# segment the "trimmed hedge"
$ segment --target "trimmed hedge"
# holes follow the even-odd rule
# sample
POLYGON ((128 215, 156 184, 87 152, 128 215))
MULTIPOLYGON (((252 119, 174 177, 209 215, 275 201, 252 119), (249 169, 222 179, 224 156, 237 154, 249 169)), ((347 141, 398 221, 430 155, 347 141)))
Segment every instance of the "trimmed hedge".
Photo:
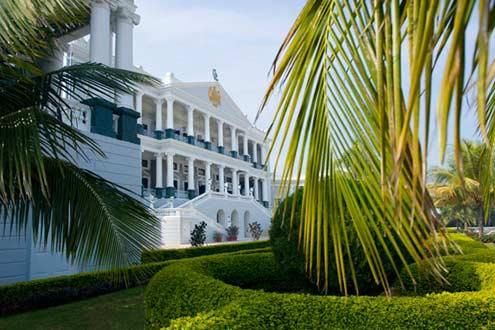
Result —
POLYGON ((264 248, 270 247, 270 243, 267 239, 266 241, 258 241, 241 243, 223 244, 199 247, 195 247, 176 249, 165 249, 145 251, 142 253, 141 260, 142 263, 159 262, 177 259, 189 258, 217 254, 264 248))
POLYGON ((143 285, 147 283, 153 276, 170 262, 163 262, 159 263, 151 263, 144 265, 138 265, 130 267, 124 270, 119 274, 114 271, 102 271, 83 273, 72 275, 48 278, 16 283, 10 285, 0 286, 0 316, 29 310, 57 305, 87 298, 124 289, 143 285), (125 272, 127 276, 123 276, 125 272))
MULTIPOLYGON (((465 275, 474 276, 473 280, 478 283, 475 288, 478 292, 443 293, 417 297, 345 297, 263 292, 259 290, 242 289, 237 286, 250 287, 255 283, 265 281, 275 283, 287 280, 278 269, 271 253, 257 253, 245 255, 214 256, 178 261, 159 272, 148 284, 145 294, 146 327, 151 330, 166 327, 173 329, 347 329, 463 329, 495 328, 495 322, 495 265, 463 260, 455 261, 459 264, 475 264, 475 271, 463 273, 460 269, 452 268, 452 274, 459 272, 465 275)), ((466 240, 466 246, 470 246, 474 256, 485 248, 466 240)), ((454 260, 471 256, 467 255, 448 257, 454 260)))
MULTIPOLYGON (((147 284, 152 277, 164 267, 174 262, 174 259, 169 261, 150 263, 132 266, 117 273, 113 270, 92 272, 21 282, 9 285, 0 286, 0 316, 6 315, 29 310, 62 304, 120 290, 147 284)), ((234 254, 245 254, 263 252, 270 249, 265 248, 239 251, 234 254)), ((187 258, 187 254, 176 257, 187 258)))
POLYGON ((436 292, 458 292, 488 290, 495 290, 495 250, 489 249, 486 245, 463 234, 449 234, 452 241, 458 245, 462 252, 460 255, 452 255, 444 257, 445 265, 447 269, 446 278, 447 282, 440 282, 424 271, 420 265, 413 265, 410 267, 417 284, 412 283, 411 278, 405 275, 403 276, 405 288, 410 292, 417 294, 424 294, 436 292))

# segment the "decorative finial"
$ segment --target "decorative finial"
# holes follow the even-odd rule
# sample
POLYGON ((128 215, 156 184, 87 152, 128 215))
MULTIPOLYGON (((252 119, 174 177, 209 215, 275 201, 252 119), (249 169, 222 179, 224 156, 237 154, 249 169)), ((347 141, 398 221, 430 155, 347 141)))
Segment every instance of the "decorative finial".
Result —
POLYGON ((213 79, 218 82, 219 80, 217 72, 215 68, 213 68, 212 71, 213 79))

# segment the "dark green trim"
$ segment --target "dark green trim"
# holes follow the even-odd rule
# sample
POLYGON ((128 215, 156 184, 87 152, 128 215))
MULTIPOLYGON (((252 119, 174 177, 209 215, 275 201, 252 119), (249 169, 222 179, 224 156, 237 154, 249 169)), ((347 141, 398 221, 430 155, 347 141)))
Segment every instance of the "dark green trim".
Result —
POLYGON ((263 206, 267 208, 269 207, 269 202, 267 201, 263 201, 263 206))
POLYGON ((250 156, 248 155, 244 155, 244 161, 249 162, 250 162, 250 156))
POLYGON ((155 192, 156 196, 154 197, 158 198, 162 198, 164 197, 164 193, 165 189, 163 188, 155 188, 155 192))
POLYGON ((103 99, 95 97, 82 101, 82 103, 89 106, 91 110, 91 132, 94 133, 114 138, 117 137, 113 129, 113 115, 116 110, 116 105, 113 103, 103 99))
POLYGON ((212 150, 212 146, 211 142, 204 142, 205 146, 205 149, 210 150, 212 150))
POLYGON ((144 133, 144 128, 142 124, 137 124, 137 134, 143 135, 144 133))
POLYGON ((170 128, 165 130, 165 138, 168 139, 173 138, 171 139, 175 138, 175 133, 174 129, 170 129, 170 128))
POLYGON ((187 140, 188 144, 195 145, 195 137, 193 136, 187 136, 187 140))
POLYGON ((218 153, 223 154, 225 153, 224 146, 218 146, 218 153))
POLYGON ((155 130, 154 135, 155 133, 155 138, 159 140, 163 139, 163 133, 165 133, 161 130, 155 130))
POLYGON ((234 158, 238 158, 238 152, 236 151, 231 151, 231 156, 234 158))
POLYGON ((175 197, 176 193, 175 195, 175 187, 166 187, 166 198, 175 197))
POLYGON ((191 199, 195 198, 196 196, 196 191, 194 190, 188 190, 188 198, 191 199))
POLYGON ((118 130, 117 137, 118 139, 136 144, 140 144, 140 140, 137 136, 138 130, 137 120, 140 116, 139 113, 131 109, 124 107, 118 107, 116 110, 116 114, 119 115, 118 126, 118 130))

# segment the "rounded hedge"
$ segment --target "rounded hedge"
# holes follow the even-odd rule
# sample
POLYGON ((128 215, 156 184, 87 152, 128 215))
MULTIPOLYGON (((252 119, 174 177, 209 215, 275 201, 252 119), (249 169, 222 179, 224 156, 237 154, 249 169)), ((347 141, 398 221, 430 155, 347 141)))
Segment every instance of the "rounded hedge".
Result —
MULTIPOLYGON (((419 297, 345 297, 266 292, 260 290, 244 289, 240 287, 249 287, 258 282, 278 283, 287 279, 277 266, 272 253, 256 253, 245 255, 209 256, 179 261, 160 271, 151 281, 146 289, 145 298, 146 328, 151 329, 167 328, 172 329, 315 329, 465 329, 493 328, 495 324, 495 305, 494 285, 495 264, 459 260, 458 263, 474 264, 475 272, 469 275, 478 276, 478 292, 466 292, 431 294, 419 297)), ((493 256, 495 251, 486 251, 493 256)), ((453 268, 452 274, 459 269, 453 268)))
MULTIPOLYGON (((305 258, 301 250, 298 245, 298 231, 301 218, 302 196, 303 189, 299 188, 296 192, 286 198, 278 207, 273 218, 269 234, 274 256, 282 271, 287 273, 297 279, 306 277, 305 270, 305 258), (292 214, 295 215, 291 220, 292 214)), ((352 264, 354 268, 360 294, 364 294, 375 295, 383 292, 383 288, 375 282, 364 251, 349 217, 346 215, 348 241, 350 246, 352 264)), ((333 294, 340 294, 340 288, 337 276, 337 267, 334 258, 330 256, 330 263, 328 271, 329 276, 328 293, 333 294)), ((396 279, 397 274, 390 259, 386 258, 386 251, 377 238, 376 242, 378 250, 383 257, 384 268, 390 284, 396 279)), ((383 237, 394 263, 400 269, 402 262, 392 245, 385 235, 383 237)), ((347 278, 347 286, 350 292, 356 292, 353 279, 350 274, 347 278)), ((335 255, 333 243, 329 242, 329 256, 335 255)), ((349 264, 349 256, 346 250, 343 250, 345 262, 349 264)), ((404 256, 408 263, 412 262, 412 258, 406 254, 404 256)), ((311 275, 308 282, 312 282, 312 278, 316 278, 315 274, 311 275)), ((316 290, 316 285, 311 286, 316 290)))

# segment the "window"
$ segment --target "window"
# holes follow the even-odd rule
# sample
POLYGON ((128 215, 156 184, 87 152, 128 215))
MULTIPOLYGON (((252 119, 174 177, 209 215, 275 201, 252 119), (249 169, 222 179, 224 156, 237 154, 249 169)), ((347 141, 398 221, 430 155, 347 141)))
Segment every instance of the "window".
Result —
POLYGON ((176 171, 178 170, 178 166, 177 163, 174 162, 173 165, 173 170, 176 171))
POLYGON ((199 168, 198 171, 198 175, 204 176, 205 174, 205 169, 203 169, 199 168))
POLYGON ((142 180, 142 186, 147 189, 148 187, 149 189, 149 178, 147 177, 143 177, 142 180))
POLYGON ((145 159, 142 159, 142 167, 146 169, 149 169, 149 160, 145 159))
POLYGON ((188 165, 184 165, 183 170, 184 168, 184 173, 187 174, 188 172, 188 165))
POLYGON ((143 130, 147 131, 148 129, 148 125, 146 124, 142 124, 143 130))

